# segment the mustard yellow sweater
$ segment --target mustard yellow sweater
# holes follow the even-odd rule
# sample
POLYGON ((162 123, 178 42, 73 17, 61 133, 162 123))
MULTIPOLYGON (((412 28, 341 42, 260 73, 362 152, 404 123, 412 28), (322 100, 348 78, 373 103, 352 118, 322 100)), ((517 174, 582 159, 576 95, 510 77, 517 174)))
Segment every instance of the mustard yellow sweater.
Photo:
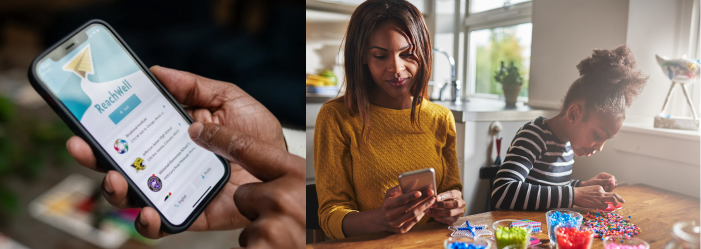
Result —
MULTIPOLYGON (((316 121, 314 139, 314 153, 315 179, 319 202, 319 222, 325 233, 332 239, 345 238, 342 228, 342 221, 348 212, 363 212, 381 207, 387 189, 398 185, 398 175, 405 172, 432 167, 436 170, 437 191, 441 193, 450 190, 462 190, 456 154, 456 141, 455 122, 451 111, 445 107, 423 100, 420 116, 420 122, 423 133, 412 127, 410 119, 411 109, 397 110, 380 107, 371 104, 368 115, 371 125, 371 131, 367 144, 361 146, 361 134, 363 125, 359 115, 350 116, 343 102, 328 103, 322 106, 316 121)), ((425 223, 429 217, 424 217, 420 223, 425 223)))

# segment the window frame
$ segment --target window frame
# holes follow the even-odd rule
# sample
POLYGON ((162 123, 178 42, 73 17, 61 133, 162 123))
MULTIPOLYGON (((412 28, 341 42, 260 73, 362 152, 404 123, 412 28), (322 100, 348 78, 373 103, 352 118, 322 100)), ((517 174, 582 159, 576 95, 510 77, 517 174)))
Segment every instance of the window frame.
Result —
MULTIPOLYGON (((465 8, 465 13, 464 22, 462 28, 464 44, 463 53, 464 63, 462 63, 462 95, 465 98, 479 98, 500 99, 500 95, 475 92, 474 77, 474 70, 471 70, 470 58, 470 34, 472 31, 516 25, 526 23, 532 23, 532 0, 527 2, 520 3, 504 7, 471 14, 469 8, 472 0, 467 0, 465 8)), ((518 101, 528 103, 528 97, 522 97, 518 96, 518 101)))

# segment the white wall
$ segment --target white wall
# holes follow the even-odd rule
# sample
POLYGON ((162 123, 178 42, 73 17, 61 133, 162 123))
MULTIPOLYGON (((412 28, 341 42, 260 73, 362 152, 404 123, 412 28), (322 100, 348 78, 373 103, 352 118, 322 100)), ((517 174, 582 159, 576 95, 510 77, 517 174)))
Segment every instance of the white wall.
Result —
POLYGON ((581 60, 591 55, 592 49, 597 48, 614 48, 626 42, 628 15, 628 0, 533 0, 532 15, 533 30, 529 96, 529 105, 534 106, 552 108, 559 108, 561 101, 570 85, 579 75, 576 66, 581 60))

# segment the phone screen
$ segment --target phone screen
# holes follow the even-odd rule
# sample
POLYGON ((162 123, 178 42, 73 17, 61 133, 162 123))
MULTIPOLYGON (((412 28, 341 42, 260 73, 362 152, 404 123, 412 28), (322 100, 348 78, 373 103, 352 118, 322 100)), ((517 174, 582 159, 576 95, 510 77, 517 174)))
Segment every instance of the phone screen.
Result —
POLYGON ((132 57, 107 28, 99 24, 93 24, 82 31, 87 33, 87 39, 84 43, 76 44, 76 48, 56 61, 47 57, 38 62, 35 69, 40 81, 59 99, 129 178, 171 224, 176 225, 182 224, 208 192, 211 191, 225 174, 225 165, 212 153, 196 145, 190 138, 187 131, 189 125, 187 121, 159 90, 132 57))

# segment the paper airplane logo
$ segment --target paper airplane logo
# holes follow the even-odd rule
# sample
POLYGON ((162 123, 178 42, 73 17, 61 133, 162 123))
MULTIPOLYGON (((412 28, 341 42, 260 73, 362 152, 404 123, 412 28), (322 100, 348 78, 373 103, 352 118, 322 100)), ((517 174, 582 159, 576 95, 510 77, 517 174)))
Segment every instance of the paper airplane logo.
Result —
POLYGON ((93 74, 93 65, 91 55, 91 51, 89 44, 82 50, 72 59, 65 65, 62 70, 71 71, 75 73, 82 78, 85 78, 87 74, 93 74))

